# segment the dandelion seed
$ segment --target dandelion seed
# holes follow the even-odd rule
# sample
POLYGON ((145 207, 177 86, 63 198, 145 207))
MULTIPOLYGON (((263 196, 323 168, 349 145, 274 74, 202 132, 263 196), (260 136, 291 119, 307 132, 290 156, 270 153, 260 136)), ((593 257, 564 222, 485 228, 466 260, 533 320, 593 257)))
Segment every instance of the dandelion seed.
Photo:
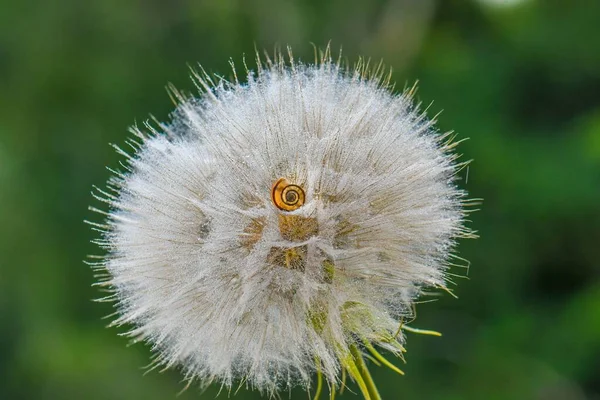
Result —
POLYGON ((128 158, 123 171, 115 173, 106 190, 97 190, 94 196, 111 207, 103 224, 91 223, 103 235, 97 242, 108 254, 94 266, 103 273, 100 284, 113 292, 120 316, 113 324, 132 326, 130 338, 151 344, 154 354, 153 367, 180 367, 187 381, 218 382, 230 389, 240 383, 270 394, 298 385, 319 394, 325 381, 334 399, 336 387, 343 391, 345 375, 355 381, 366 400, 380 399, 367 367, 366 358, 402 374, 376 347, 401 358, 404 347, 403 331, 420 332, 401 323, 412 315, 413 304, 425 288, 446 288, 450 259, 457 238, 474 236, 465 225, 465 193, 455 186, 455 175, 460 168, 451 135, 438 134, 433 125, 412 103, 412 90, 395 96, 380 68, 371 73, 366 62, 352 70, 332 61, 326 50, 314 64, 306 65, 279 56, 258 65, 257 73, 248 71, 246 83, 213 78, 204 73, 193 75, 202 95, 195 99, 171 90, 178 105, 169 124, 159 124, 159 128, 133 129, 132 154, 118 150, 128 158))

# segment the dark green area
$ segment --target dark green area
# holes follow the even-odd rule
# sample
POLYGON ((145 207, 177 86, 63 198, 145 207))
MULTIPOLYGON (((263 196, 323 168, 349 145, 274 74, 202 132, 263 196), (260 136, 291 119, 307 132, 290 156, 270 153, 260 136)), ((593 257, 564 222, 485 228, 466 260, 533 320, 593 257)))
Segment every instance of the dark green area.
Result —
MULTIPOLYGON (((291 44, 297 57, 312 60, 311 42, 323 47, 330 39, 334 50, 341 46, 351 62, 360 55, 384 60, 393 70, 399 88, 420 80, 419 100, 430 105, 430 116, 442 110, 438 126, 471 138, 459 147, 465 159, 474 159, 464 185, 473 196, 486 199, 481 211, 472 215, 472 226, 482 238, 461 243, 460 254, 472 262, 468 280, 458 280, 458 301, 447 295, 418 308, 418 326, 443 332, 443 338, 409 335, 405 378, 383 369, 371 368, 384 399, 600 399, 600 1, 526 0, 514 6, 494 7, 479 1, 422 0, 246 1, 0 0, 0 399, 172 399, 183 386, 178 371, 143 373, 151 352, 141 344, 129 347, 118 329, 104 329, 111 306, 90 301, 102 295, 93 287, 93 273, 81 261, 98 250, 89 241, 94 235, 82 220, 96 218, 88 209, 92 184, 103 185, 109 174, 103 166, 117 166, 119 158, 107 143, 124 143, 129 125, 147 119, 150 113, 165 121, 173 107, 163 87, 168 81, 185 90, 193 90, 186 64, 201 63, 207 70, 229 75, 229 57, 240 63, 243 53, 253 58, 254 48, 272 50, 277 45, 291 44)), ((178 399, 214 398, 218 386, 201 393, 194 386, 178 399)), ((237 399, 257 399, 259 394, 241 390, 237 399)), ((295 391, 292 398, 305 399, 305 393, 295 391)), ((358 398, 347 392, 342 398, 358 398)))

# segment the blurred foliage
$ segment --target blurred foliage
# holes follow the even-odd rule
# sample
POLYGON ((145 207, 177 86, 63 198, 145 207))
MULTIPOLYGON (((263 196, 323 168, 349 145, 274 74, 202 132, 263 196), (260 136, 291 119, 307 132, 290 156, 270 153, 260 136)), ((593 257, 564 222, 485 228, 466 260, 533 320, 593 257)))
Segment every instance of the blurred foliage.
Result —
MULTIPOLYGON (((419 306, 418 326, 443 331, 443 338, 409 336, 405 378, 380 368, 372 368, 384 399, 600 399, 600 2, 596 0, 472 0, 283 1, 205 0, 142 1, 92 0, 0 0, 0 337, 0 399, 173 399, 184 386, 177 371, 142 373, 151 353, 145 345, 126 346, 127 340, 116 334, 125 330, 104 329, 111 305, 91 302, 101 294, 91 285, 95 279, 81 260, 98 250, 88 242, 94 235, 82 221, 90 217, 91 185, 102 185, 109 176, 103 165, 117 166, 119 158, 107 143, 123 143, 128 125, 148 119, 149 112, 164 121, 173 107, 163 88, 168 81, 185 90, 193 90, 186 65, 202 64, 208 71, 229 74, 228 58, 241 62, 243 53, 252 59, 255 50, 290 44, 299 58, 312 60, 312 43, 342 48, 351 62, 361 55, 392 65, 398 88, 420 80, 419 98, 433 116, 443 109, 438 126, 470 138, 460 147, 466 159, 474 159, 462 184, 475 196, 486 199, 481 211, 472 215, 472 227, 480 232, 480 240, 462 242, 459 253, 472 261, 469 279, 458 282, 458 300, 442 295, 437 302, 419 306)), ((220 388, 212 387, 202 394, 194 386, 178 399, 213 398, 220 388)), ((240 390, 237 399, 258 399, 257 393, 240 390)), ((294 392, 293 398, 306 398, 306 394, 294 392)))

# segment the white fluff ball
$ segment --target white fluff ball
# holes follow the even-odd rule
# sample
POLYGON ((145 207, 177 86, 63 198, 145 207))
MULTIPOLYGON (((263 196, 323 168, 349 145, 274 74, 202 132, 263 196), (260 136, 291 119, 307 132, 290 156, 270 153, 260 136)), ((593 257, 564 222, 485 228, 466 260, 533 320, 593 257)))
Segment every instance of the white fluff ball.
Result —
POLYGON ((413 107, 410 93, 394 95, 378 73, 370 76, 364 63, 351 70, 332 62, 327 53, 312 66, 285 60, 280 56, 259 65, 257 73, 248 72, 247 83, 214 81, 207 74, 194 76, 202 93, 200 98, 180 98, 171 123, 145 134, 136 129, 125 171, 114 175, 107 190, 98 190, 96 197, 110 204, 106 224, 92 224, 104 232, 98 242, 108 253, 95 267, 106 272, 101 284, 112 290, 121 316, 114 324, 133 326, 131 337, 150 343, 156 353, 155 365, 182 367, 186 378, 206 384, 216 380, 228 387, 239 381, 269 393, 298 384, 308 389, 315 371, 326 379, 332 391, 338 388, 342 371, 356 381, 365 398, 376 399, 362 355, 368 352, 381 361, 375 345, 399 356, 403 350, 402 319, 411 315, 413 303, 425 287, 445 288, 447 265, 457 238, 472 235, 464 225, 464 193, 455 186, 454 177, 459 167, 448 135, 439 135, 425 116, 413 107))

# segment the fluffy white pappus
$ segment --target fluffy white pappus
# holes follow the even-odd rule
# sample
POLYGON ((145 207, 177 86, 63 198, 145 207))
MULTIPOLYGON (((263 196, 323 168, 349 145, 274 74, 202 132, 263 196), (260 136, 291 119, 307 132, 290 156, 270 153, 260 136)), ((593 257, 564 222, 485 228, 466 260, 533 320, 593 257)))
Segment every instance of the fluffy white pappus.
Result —
POLYGON ((247 72, 246 82, 216 80, 205 74, 194 74, 201 97, 185 97, 173 91, 179 103, 170 123, 155 129, 147 125, 147 133, 133 128, 132 154, 119 150, 127 159, 122 172, 116 172, 105 190, 97 189, 95 196, 110 205, 105 224, 92 223, 103 235, 97 242, 108 252, 94 265, 101 273, 99 284, 113 293, 105 299, 116 302, 120 316, 113 324, 132 326, 131 338, 149 343, 155 352, 154 366, 182 368, 187 381, 218 382, 229 388, 239 383, 273 394, 296 385, 310 390, 316 373, 318 393, 324 376, 332 392, 341 387, 341 376, 348 373, 368 400, 379 398, 363 359, 364 354, 400 372, 376 350, 377 346, 400 357, 405 348, 403 331, 414 329, 401 323, 412 315, 413 304, 424 288, 446 288, 456 238, 474 236, 464 225, 467 201, 454 180, 460 167, 450 134, 439 134, 425 115, 412 104, 412 90, 396 96, 380 72, 371 73, 364 62, 352 70, 332 61, 326 52, 317 63, 305 65, 279 56, 258 65, 257 73, 247 72))

